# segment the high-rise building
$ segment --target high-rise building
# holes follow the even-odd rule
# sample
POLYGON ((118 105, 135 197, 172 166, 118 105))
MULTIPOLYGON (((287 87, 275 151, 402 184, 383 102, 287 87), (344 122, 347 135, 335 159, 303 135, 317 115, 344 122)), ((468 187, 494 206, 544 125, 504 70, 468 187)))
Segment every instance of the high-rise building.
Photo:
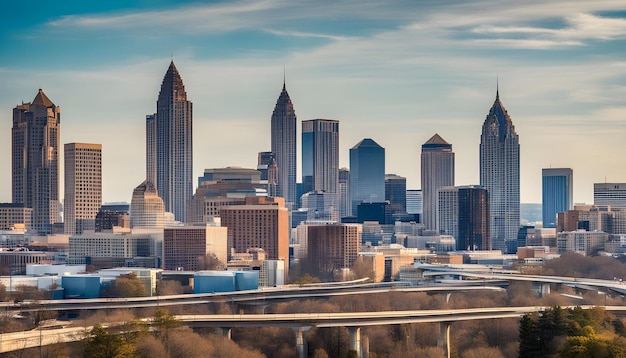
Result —
POLYGON ((352 211, 352 204, 350 196, 350 170, 346 168, 340 168, 339 171, 338 191, 339 211, 339 217, 341 218, 346 217, 351 215, 352 211))
POLYGON ((220 209, 221 225, 228 228, 228 240, 229 256, 233 253, 246 253, 249 248, 261 248, 265 250, 267 259, 274 260, 284 260, 288 263, 289 255, 289 222, 288 211, 284 203, 284 198, 272 197, 247 197, 244 205, 227 206, 220 209))
POLYGON ((187 270, 194 271, 208 269, 205 265, 207 255, 213 255, 224 264, 227 262, 227 228, 205 225, 203 226, 193 226, 169 227, 164 229, 163 242, 163 266, 165 270, 187 270))
POLYGON ((383 202, 385 197, 385 149, 369 138, 365 138, 350 149, 350 194, 352 202, 352 216, 359 214, 356 211, 360 203, 383 202))
POLYGON ((495 100, 483 124, 480 145, 480 185, 489 191, 490 205, 490 220, 492 249, 506 250, 506 240, 516 241, 520 223, 520 151, 519 138, 511 119, 501 102, 497 91, 495 100))
POLYGON ((406 187, 406 178, 395 174, 385 174, 385 200, 390 202, 390 209, 395 213, 406 213, 407 192, 406 187))
POLYGON ((165 225, 165 209, 163 201, 159 196, 157 191, 153 183, 147 180, 146 180, 134 189, 133 192, 130 207, 130 224, 131 228, 163 228, 165 225))
POLYGON ((440 188, 438 193, 439 203, 439 233, 454 236, 456 243, 456 250, 490 250, 489 209, 489 200, 487 190, 481 187, 471 185, 469 186, 460 186, 440 188))
POLYGON ((594 183, 594 205, 599 206, 607 206, 609 205, 613 208, 626 208, 626 183, 594 183))
POLYGON ((64 234, 81 234, 87 230, 95 230, 95 219, 102 203, 102 145, 86 143, 66 143, 64 147, 65 189, 64 204, 64 234))
POLYGON ((156 147, 156 113, 151 115, 146 115, 146 179, 155 184, 157 180, 156 157, 157 150, 156 147))
POLYGON ((422 190, 418 189, 407 189, 406 194, 406 210, 408 214, 416 216, 416 215, 420 217, 419 223, 423 223, 423 217, 422 219, 423 211, 423 194, 422 190))
POLYGON ((421 181, 423 196, 423 215, 422 222, 427 230, 438 230, 437 218, 438 210, 438 190, 443 187, 450 186, 454 186, 454 153, 450 144, 437 134, 436 134, 422 145, 421 160, 421 181))
POLYGON ((285 198, 287 207, 292 208, 296 202, 296 189, 297 161, 296 163, 297 120, 293 105, 286 89, 285 83, 283 83, 283 87, 274 109, 271 119, 271 150, 274 154, 278 171, 278 196, 285 198))
POLYGON ((302 171, 304 192, 315 191, 325 191, 331 193, 336 193, 338 184, 339 158, 339 122, 335 120, 321 119, 302 121, 302 171))
MULTIPOLYGON (((193 193, 192 122, 192 102, 188 101, 183 82, 177 69, 172 61, 163 79, 157 102, 157 110, 153 132, 147 134, 148 140, 152 135, 155 139, 156 157, 156 187, 165 204, 165 211, 173 213, 177 221, 185 221, 187 201, 191 198, 193 193)), ((150 131, 150 124, 147 124, 147 130, 150 131)), ((151 144, 148 142, 148 150, 151 144)), ((150 158, 150 153, 146 156, 150 158)), ((151 164, 147 164, 149 169, 151 164)))
POLYGON ((23 204, 27 207, 33 209, 32 224, 34 229, 43 233, 50 233, 53 224, 61 221, 60 214, 59 189, 59 163, 58 159, 60 135, 60 107, 54 105, 40 88, 32 103, 23 103, 13 108, 12 147, 12 202, 18 204, 23 204))
POLYGON ((338 224, 318 224, 306 225, 307 235, 307 245, 308 259, 314 272, 324 275, 332 274, 336 271, 345 268, 350 268, 356 260, 361 243, 362 225, 358 224, 338 224))
POLYGON ((114 229, 114 227, 130 228, 130 218, 129 213, 130 209, 130 205, 126 203, 113 203, 111 204, 103 204, 100 208, 95 219, 95 231, 98 232, 110 231, 114 229))
POLYGON ((557 224, 557 215, 558 213, 573 209, 573 172, 571 168, 544 168, 542 171, 542 219, 544 228, 556 228, 557 224))

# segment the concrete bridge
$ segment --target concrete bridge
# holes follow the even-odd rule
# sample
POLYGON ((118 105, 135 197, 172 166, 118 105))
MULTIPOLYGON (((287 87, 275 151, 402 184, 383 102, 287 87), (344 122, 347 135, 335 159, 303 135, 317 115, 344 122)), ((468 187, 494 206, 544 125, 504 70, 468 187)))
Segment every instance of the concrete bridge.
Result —
MULTIPOLYGON (((296 333, 296 346, 299 357, 306 357, 308 353, 307 344, 307 334, 312 328, 335 327, 347 327, 350 333, 350 348, 356 351, 359 357, 367 356, 368 352, 362 348, 360 331, 362 327, 367 326, 412 323, 428 323, 439 322, 441 335, 439 344, 450 357, 450 323, 458 321, 520 317, 528 313, 542 311, 551 307, 535 306, 524 307, 499 307, 441 310, 390 311, 380 312, 332 313, 265 314, 207 315, 183 315, 175 317, 182 323, 191 327, 210 327, 221 328, 226 335, 230 337, 230 330, 234 327, 257 327, 261 326, 282 327, 291 327, 296 333)), ((66 342, 82 340, 91 327, 72 327, 46 330, 37 329, 32 331, 0 334, 0 353, 66 342)), ((626 306, 599 306, 610 312, 626 311, 626 306)), ((588 309, 596 306, 580 306, 581 308, 588 309)), ((144 319, 146 323, 150 324, 150 319, 144 319)))

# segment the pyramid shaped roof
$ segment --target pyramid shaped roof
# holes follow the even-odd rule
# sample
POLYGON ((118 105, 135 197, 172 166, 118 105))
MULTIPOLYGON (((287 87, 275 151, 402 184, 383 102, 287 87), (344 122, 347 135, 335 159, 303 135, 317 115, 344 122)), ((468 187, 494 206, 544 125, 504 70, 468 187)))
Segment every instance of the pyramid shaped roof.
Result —
POLYGON ((35 98, 33 99, 32 104, 33 105, 49 108, 51 107, 55 107, 55 106, 51 100, 46 96, 42 89, 39 89, 37 94, 35 98))

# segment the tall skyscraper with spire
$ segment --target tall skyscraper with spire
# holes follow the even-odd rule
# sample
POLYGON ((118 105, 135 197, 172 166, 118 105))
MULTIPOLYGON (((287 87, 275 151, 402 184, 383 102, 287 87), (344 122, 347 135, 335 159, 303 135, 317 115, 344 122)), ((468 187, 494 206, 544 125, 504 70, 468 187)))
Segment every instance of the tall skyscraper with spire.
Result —
POLYGON ((293 105, 286 88, 285 81, 283 81, 283 87, 274 109, 271 119, 271 150, 274 154, 278 171, 278 178, 277 195, 284 198, 286 202, 286 207, 292 208, 296 202, 296 159, 296 143, 297 137, 296 130, 297 120, 293 105))
POLYGON ((439 230, 437 218, 438 214, 438 190, 443 187, 454 186, 455 173, 454 168, 455 161, 455 156, 452 150, 452 145, 446 142, 440 135, 436 134, 422 145, 421 160, 421 179, 423 198, 423 215, 422 222, 427 230, 439 230))
POLYGON ((61 221, 60 214, 59 191, 59 164, 58 159, 60 135, 60 107, 55 105, 40 88, 32 103, 23 103, 13 108, 12 147, 12 199, 14 203, 19 203, 33 209, 32 221, 34 229, 42 233, 50 233, 52 224, 61 221))
POLYGON ((517 240, 517 235, 520 223, 520 148, 518 135, 510 117, 499 99, 499 91, 497 90, 495 100, 483 124, 480 145, 480 184, 489 192, 492 249, 506 250, 507 241, 517 240))
MULTIPOLYGON (((176 220, 184 221, 186 217, 186 209, 187 201, 192 197, 193 183, 192 174, 193 170, 192 143, 192 102, 188 101, 183 82, 176 67, 172 61, 163 79, 157 102, 157 110, 153 127, 147 120, 147 131, 152 127, 154 132, 146 134, 148 141, 154 137, 156 153, 155 157, 156 179, 156 186, 159 194, 164 201, 165 211, 173 213, 176 220)), ((150 148, 149 141, 146 148, 150 148)), ((147 158, 151 157, 149 152, 147 158)))

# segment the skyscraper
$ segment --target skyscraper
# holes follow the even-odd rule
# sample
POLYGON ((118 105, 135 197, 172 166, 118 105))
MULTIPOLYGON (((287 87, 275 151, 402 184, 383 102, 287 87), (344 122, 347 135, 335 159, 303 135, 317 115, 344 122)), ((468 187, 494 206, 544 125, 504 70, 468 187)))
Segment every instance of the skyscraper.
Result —
POLYGON ((390 202, 390 209, 395 213, 406 213, 407 211, 406 207, 407 197, 406 182, 406 178, 395 174, 385 174, 385 200, 390 202))
POLYGON ((358 205, 364 202, 385 202, 385 149, 369 138, 365 138, 350 149, 350 194, 352 202, 352 215, 356 216, 358 205))
POLYGON ((422 222, 427 230, 438 230, 437 218, 438 210, 438 189, 444 187, 454 185, 454 153, 450 144, 437 134, 436 134, 422 145, 421 162, 421 181, 423 196, 423 218, 422 222))
POLYGON ((58 160, 60 129, 60 107, 54 105, 40 88, 32 103, 23 103, 13 108, 12 147, 12 197, 13 203, 19 203, 33 209, 32 224, 34 229, 43 233, 50 233, 52 224, 60 221, 59 184, 59 164, 58 160))
POLYGON ((487 190, 481 187, 471 185, 467 186, 444 187, 439 189, 438 193, 439 207, 439 232, 445 234, 453 236, 456 242, 456 250, 490 250, 489 209, 489 199, 487 190))
POLYGON ((184 221, 186 216, 186 209, 187 201, 192 197, 193 181, 192 174, 193 170, 192 145, 192 103, 188 101, 183 82, 177 69, 172 61, 163 79, 157 102, 157 110, 154 129, 154 133, 156 153, 156 187, 165 204, 165 211, 173 213, 176 220, 184 221))
POLYGON ((626 183, 594 183, 594 205, 599 206, 605 206, 609 205, 613 208, 621 208, 626 209, 626 183))
POLYGON ((64 232, 69 235, 80 234, 87 230, 95 230, 95 220, 102 203, 102 145, 86 143, 66 143, 64 147, 65 188, 64 203, 64 232))
POLYGON ((156 113, 151 115, 146 115, 146 178, 150 183, 156 184, 157 169, 156 168, 156 152, 157 154, 156 145, 156 113))
POLYGON ((296 201, 296 143, 297 137, 296 130, 297 120, 294 108, 286 89, 285 83, 283 83, 283 87, 274 109, 271 119, 271 150, 274 154, 278 171, 278 196, 285 198, 287 207, 292 207, 296 201))
POLYGON ((339 178, 338 185, 339 216, 341 218, 346 217, 351 215, 352 211, 352 203, 350 197, 350 173, 349 169, 345 168, 340 168, 338 178, 339 178))
MULTIPOLYGON (((336 193, 338 184, 339 158, 339 122, 335 120, 321 119, 302 121, 302 169, 304 192, 315 191, 325 191, 331 193, 336 193)), ((280 169, 280 163, 278 165, 280 169)))
POLYGON ((480 184, 489 191, 490 205, 490 217, 492 249, 506 250, 506 240, 516 240, 520 223, 520 152, 519 139, 511 119, 501 102, 497 91, 495 100, 483 124, 480 145, 480 184))
POLYGON ((557 224, 557 215, 558 213, 573 209, 573 172, 571 168, 544 168, 542 171, 542 219, 544 228, 556 228, 557 224))

